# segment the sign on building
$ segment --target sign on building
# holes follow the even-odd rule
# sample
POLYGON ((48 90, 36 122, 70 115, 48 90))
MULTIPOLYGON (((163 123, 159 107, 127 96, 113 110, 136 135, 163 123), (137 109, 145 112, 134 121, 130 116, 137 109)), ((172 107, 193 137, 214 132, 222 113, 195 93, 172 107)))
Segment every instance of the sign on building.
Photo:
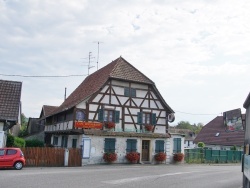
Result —
POLYGON ((228 131, 238 131, 243 130, 243 126, 242 119, 241 109, 239 108, 240 109, 236 109, 224 112, 223 113, 224 124, 225 124, 227 132, 228 131))

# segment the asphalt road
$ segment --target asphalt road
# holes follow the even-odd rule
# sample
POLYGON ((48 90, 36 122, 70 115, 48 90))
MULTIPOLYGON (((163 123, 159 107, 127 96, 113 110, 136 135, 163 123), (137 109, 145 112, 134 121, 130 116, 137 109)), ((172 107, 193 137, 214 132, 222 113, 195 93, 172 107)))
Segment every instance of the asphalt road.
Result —
POLYGON ((242 176, 240 164, 212 165, 190 165, 186 164, 182 165, 113 165, 98 165, 78 167, 62 167, 30 168, 26 167, 21 170, 0 169, 0 188, 70 188, 113 188, 111 187, 128 188, 189 188, 242 188, 242 176))

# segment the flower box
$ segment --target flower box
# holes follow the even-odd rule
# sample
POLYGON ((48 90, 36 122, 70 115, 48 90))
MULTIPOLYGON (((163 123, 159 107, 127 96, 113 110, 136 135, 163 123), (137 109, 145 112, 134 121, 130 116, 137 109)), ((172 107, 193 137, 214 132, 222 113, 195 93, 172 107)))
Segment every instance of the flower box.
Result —
POLYGON ((113 122, 105 122, 105 127, 109 129, 111 129, 115 127, 115 123, 113 122))
POLYGON ((165 161, 166 159, 166 153, 162 152, 160 152, 156 154, 154 158, 155 158, 156 161, 161 162, 165 161))
POLYGON ((175 153, 173 159, 174 157, 174 161, 177 162, 181 162, 184 158, 184 154, 182 153, 175 153))
POLYGON ((125 158, 131 163, 137 163, 140 158, 140 154, 137 152, 130 152, 126 154, 125 158))
POLYGON ((145 125, 145 130, 150 131, 154 130, 153 129, 153 125, 145 125))
POLYGON ((104 152, 103 158, 105 162, 110 163, 111 163, 117 160, 117 154, 112 152, 106 152, 105 154, 104 152))

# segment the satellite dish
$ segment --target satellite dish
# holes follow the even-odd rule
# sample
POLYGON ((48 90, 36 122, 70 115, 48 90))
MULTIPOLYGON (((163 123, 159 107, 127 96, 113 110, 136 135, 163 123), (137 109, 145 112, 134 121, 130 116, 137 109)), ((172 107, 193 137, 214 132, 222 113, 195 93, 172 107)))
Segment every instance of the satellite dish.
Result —
POLYGON ((168 115, 168 122, 172 123, 173 121, 174 123, 175 117, 174 113, 172 113, 168 115))

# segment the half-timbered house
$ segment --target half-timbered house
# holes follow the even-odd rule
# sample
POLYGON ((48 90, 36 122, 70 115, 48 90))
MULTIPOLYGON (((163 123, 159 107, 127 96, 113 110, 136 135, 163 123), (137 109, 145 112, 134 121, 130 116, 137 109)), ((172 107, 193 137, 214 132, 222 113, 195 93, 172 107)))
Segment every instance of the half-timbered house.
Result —
MULTIPOLYGON (((45 133, 45 140, 47 144, 51 144, 55 147, 64 147, 69 148, 73 147, 82 148, 82 152, 83 164, 87 164, 104 163, 103 154, 106 152, 116 152, 118 157, 116 163, 126 163, 127 161, 125 157, 126 153, 132 151, 137 151, 140 155, 140 162, 145 163, 155 163, 154 155, 160 152, 164 152, 168 155, 165 163, 170 163, 173 155, 174 142, 168 131, 168 122, 173 120, 173 111, 163 98, 156 87, 155 83, 120 56, 119 58, 90 75, 71 93, 67 99, 46 118, 45 133)), ((184 150, 180 148, 180 152, 184 150)))

